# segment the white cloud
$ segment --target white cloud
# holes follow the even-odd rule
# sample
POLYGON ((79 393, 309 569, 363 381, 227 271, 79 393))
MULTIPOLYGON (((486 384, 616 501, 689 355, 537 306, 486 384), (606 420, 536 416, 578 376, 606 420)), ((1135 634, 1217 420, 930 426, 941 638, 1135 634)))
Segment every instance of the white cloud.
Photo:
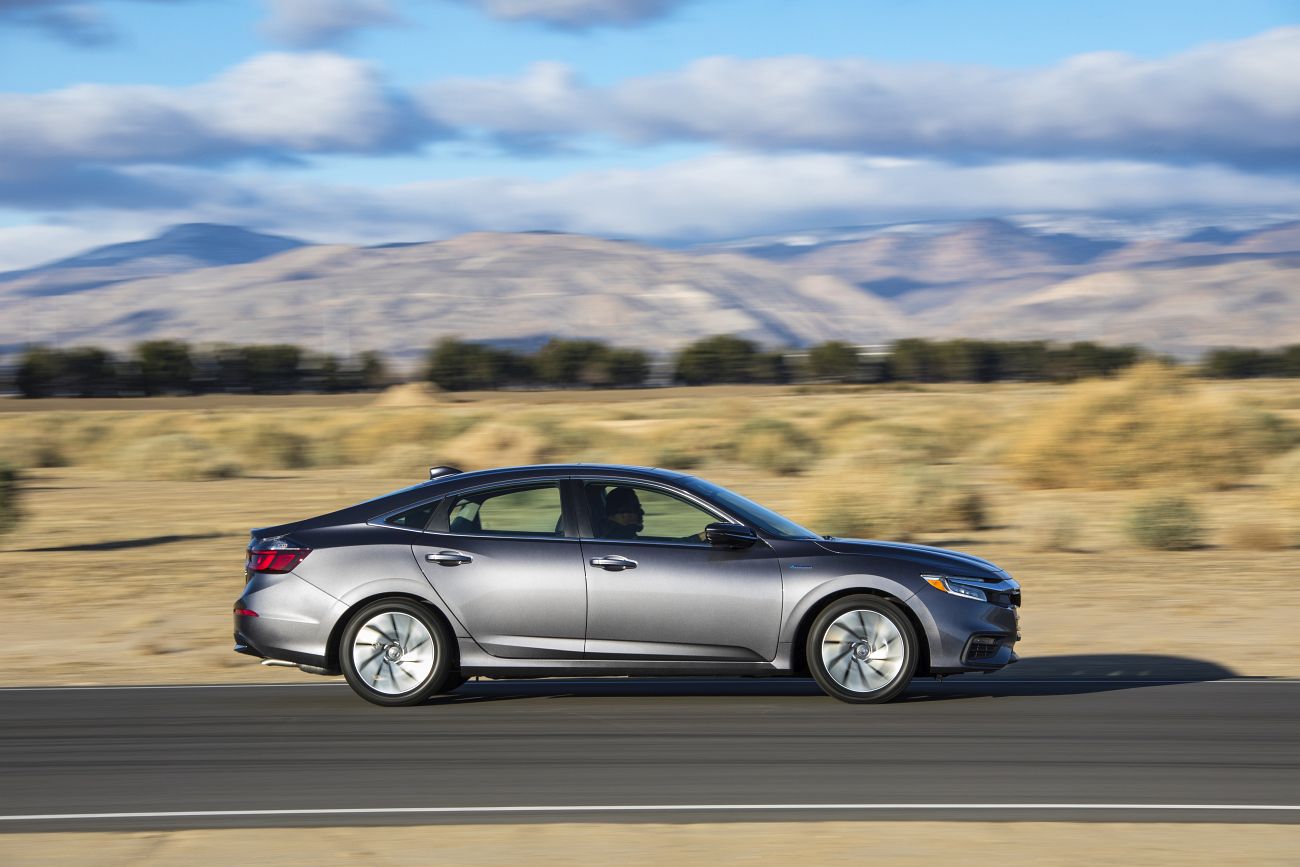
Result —
POLYGON ((342 42, 364 28, 396 23, 398 19, 390 0, 268 0, 269 15, 262 25, 262 30, 269 38, 297 47, 318 47, 342 42))
POLYGON ((164 163, 206 164, 243 158, 290 160, 318 153, 384 153, 409 149, 439 134, 400 93, 388 87, 371 65, 332 54, 272 54, 256 56, 206 83, 184 88, 84 84, 44 94, 0 94, 0 200, 5 199, 10 185, 27 185, 35 178, 62 178, 81 171, 85 179, 87 197, 95 194, 94 170, 108 166, 164 163))
POLYGON ((510 21, 530 21, 565 29, 580 30, 598 26, 634 26, 664 17, 689 0, 461 0, 476 6, 494 18, 510 21))
POLYGON ((1236 42, 1205 46, 1161 60, 1143 60, 1119 54, 1081 54, 1051 68, 1022 71, 940 64, 912 65, 883 63, 857 58, 835 60, 798 56, 749 60, 721 57, 700 60, 679 71, 623 81, 610 87, 589 87, 569 68, 553 63, 538 64, 516 79, 444 79, 421 90, 426 110, 447 123, 506 140, 605 134, 628 142, 705 141, 762 151, 796 150, 937 156, 957 160, 1039 156, 1125 157, 1171 162, 1213 160, 1253 168, 1295 168, 1300 150, 1300 29, 1292 26, 1236 42))

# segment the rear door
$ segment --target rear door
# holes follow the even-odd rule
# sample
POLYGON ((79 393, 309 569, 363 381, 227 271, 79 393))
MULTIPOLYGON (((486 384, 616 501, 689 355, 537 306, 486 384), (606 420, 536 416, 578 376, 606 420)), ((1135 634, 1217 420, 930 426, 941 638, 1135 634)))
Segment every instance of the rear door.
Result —
POLYGON ((700 537, 706 524, 728 518, 697 499, 664 485, 612 480, 582 479, 580 500, 588 514, 582 524, 582 554, 587 576, 588 603, 586 657, 610 659, 749 661, 771 660, 775 656, 782 602, 780 564, 774 552, 763 540, 743 550, 715 548, 700 537))
POLYGON ((502 658, 578 658, 583 655, 586 613, 586 591, 581 546, 563 512, 560 483, 557 479, 512 483, 450 495, 437 509, 424 538, 412 548, 426 576, 463 625, 486 652, 502 658))

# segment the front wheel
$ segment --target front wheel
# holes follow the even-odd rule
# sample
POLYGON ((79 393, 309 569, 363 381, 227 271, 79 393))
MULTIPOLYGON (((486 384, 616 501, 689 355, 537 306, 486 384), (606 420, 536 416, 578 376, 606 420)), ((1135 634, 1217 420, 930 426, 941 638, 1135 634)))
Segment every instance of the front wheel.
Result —
POLYGON ((342 635, 339 650, 340 667, 348 683, 358 695, 370 702, 385 706, 406 706, 420 704, 435 694, 447 691, 458 685, 454 661, 453 640, 444 624, 425 607, 409 600, 391 599, 377 601, 362 608, 353 615, 342 635))
POLYGON ((897 605, 874 596, 860 595, 837 600, 825 608, 814 620, 807 639, 806 658, 813 677, 826 693, 845 702, 858 703, 884 703, 896 698, 907 686, 916 670, 918 641, 910 621, 897 605))

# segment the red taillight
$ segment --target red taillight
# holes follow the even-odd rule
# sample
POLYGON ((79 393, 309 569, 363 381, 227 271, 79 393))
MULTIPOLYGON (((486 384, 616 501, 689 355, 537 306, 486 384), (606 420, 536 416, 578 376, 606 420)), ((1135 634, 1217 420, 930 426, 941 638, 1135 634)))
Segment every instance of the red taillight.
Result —
POLYGON ((310 549, 298 548, 281 548, 266 550, 249 550, 246 567, 249 572, 277 574, 286 573, 293 569, 310 553, 310 549))
POLYGON ((237 616, 254 617, 260 616, 254 610, 243 608, 235 608, 233 613, 237 616))

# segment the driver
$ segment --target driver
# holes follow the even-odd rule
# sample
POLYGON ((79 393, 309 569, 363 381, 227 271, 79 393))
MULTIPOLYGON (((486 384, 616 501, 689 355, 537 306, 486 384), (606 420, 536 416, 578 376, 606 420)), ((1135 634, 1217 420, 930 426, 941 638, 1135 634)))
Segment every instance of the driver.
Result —
POLYGON ((614 487, 607 493, 605 503, 606 519, 605 530, 603 534, 605 538, 629 540, 637 538, 637 534, 644 528, 644 510, 634 489, 626 486, 614 487))

